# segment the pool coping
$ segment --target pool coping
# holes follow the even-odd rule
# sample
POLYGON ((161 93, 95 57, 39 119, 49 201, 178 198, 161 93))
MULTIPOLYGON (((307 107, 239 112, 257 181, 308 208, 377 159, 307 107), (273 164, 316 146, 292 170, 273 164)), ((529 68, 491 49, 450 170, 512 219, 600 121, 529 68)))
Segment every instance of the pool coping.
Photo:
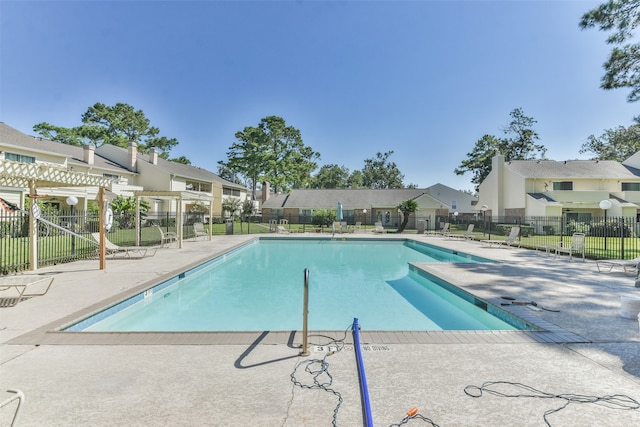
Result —
MULTIPOLYGON (((128 299, 149 289, 225 254, 254 242, 261 237, 257 237, 213 254, 115 295, 9 340, 5 344, 16 345, 218 345, 285 344, 295 347, 302 346, 302 331, 229 331, 129 332, 88 332, 63 331, 66 327, 128 299)), ((486 331, 482 330, 446 331, 374 331, 360 330, 360 339, 363 344, 468 344, 541 343, 590 343, 591 341, 542 319, 526 306, 510 306, 506 311, 539 328, 535 330, 486 331)), ((344 336, 345 342, 352 344, 348 331, 309 330, 309 337, 322 337, 316 345, 325 345, 336 337, 344 336)), ((418 265, 413 266, 448 282, 431 269, 427 272, 418 265)), ((464 288, 452 282, 451 284, 464 290, 464 288)))

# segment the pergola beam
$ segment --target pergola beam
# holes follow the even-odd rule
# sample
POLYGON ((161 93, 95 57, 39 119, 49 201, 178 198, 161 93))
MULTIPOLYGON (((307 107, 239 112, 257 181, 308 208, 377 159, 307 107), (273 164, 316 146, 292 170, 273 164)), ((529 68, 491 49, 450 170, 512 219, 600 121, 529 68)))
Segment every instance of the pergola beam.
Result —
MULTIPOLYGON (((111 180, 97 175, 91 175, 70 170, 58 164, 40 163, 25 163, 6 160, 0 160, 0 186, 15 187, 21 187, 28 190, 30 196, 36 196, 38 187, 100 187, 100 194, 102 200, 104 196, 104 189, 111 185, 111 180)), ((37 228, 37 219, 32 208, 29 212, 29 261, 31 270, 37 270, 38 266, 37 255, 38 251, 37 228)), ((101 201, 100 206, 100 232, 102 237, 104 233, 103 224, 104 207, 101 201)), ((100 269, 105 269, 105 262, 102 255, 104 242, 101 237, 101 245, 100 269)))

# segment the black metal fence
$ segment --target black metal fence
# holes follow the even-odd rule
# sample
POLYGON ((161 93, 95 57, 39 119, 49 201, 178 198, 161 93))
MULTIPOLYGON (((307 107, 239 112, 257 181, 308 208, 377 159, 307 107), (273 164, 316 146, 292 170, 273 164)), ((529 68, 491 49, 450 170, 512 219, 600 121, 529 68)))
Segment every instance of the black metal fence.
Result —
MULTIPOLYGON (((474 239, 500 239, 509 234, 511 226, 520 226, 521 247, 535 249, 545 249, 568 243, 574 233, 584 233, 586 237, 586 256, 595 259, 611 258, 620 259, 631 259, 640 256, 640 223, 633 217, 611 217, 579 218, 567 216, 557 217, 497 217, 468 215, 430 216, 412 218, 406 233, 414 233, 441 228, 444 223, 449 222, 452 232, 463 233, 470 224, 474 224, 474 239)), ((38 265, 49 265, 96 257, 98 245, 91 234, 99 231, 98 211, 56 211, 50 213, 44 212, 38 221, 38 265)), ((165 232, 177 231, 176 214, 171 212, 143 214, 136 225, 135 213, 116 214, 108 236, 109 240, 120 246, 159 246, 161 237, 158 226, 165 232)), ((23 211, 9 212, 0 211, 0 274, 6 274, 30 269, 29 248, 29 217, 23 211)), ((269 222, 285 223, 287 228, 297 231, 311 231, 316 229, 311 216, 275 216, 269 217, 258 215, 232 219, 222 216, 212 217, 212 235, 266 233, 274 231, 269 222)), ((184 240, 195 236, 193 224, 200 221, 208 228, 209 216, 201 213, 186 213, 181 228, 184 240)), ((351 226, 359 222, 364 226, 370 225, 377 219, 346 215, 343 220, 351 226)), ((391 221, 386 227, 390 233, 397 229, 399 223, 391 221)))

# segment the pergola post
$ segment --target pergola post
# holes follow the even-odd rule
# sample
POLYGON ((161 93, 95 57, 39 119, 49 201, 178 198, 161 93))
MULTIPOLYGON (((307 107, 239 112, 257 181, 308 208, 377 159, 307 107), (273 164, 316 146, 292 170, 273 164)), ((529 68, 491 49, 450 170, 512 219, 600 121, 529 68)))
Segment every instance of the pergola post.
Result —
MULTIPOLYGON (((34 212, 39 212, 37 205, 37 197, 30 197, 31 205, 29 211, 29 251, 30 269, 34 271, 38 269, 38 232, 37 221, 38 219, 34 212)), ((30 196, 36 196, 36 184, 34 179, 29 182, 29 192, 30 196)))

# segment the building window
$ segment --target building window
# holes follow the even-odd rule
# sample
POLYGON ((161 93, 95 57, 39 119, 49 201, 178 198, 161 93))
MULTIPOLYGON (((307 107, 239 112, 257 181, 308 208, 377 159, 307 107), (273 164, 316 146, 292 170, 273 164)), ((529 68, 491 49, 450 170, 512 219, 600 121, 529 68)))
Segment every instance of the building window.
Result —
POLYGON ((106 173, 103 173, 103 177, 114 181, 118 181, 120 178, 120 176, 118 175, 106 173))
POLYGON ((223 188, 223 195, 233 196, 238 197, 240 197, 240 190, 237 189, 223 188))
POLYGON ((628 183, 623 182, 621 186, 621 190, 624 191, 640 191, 640 183, 634 182, 626 182, 628 183))
POLYGON ((553 190, 573 190, 573 182, 571 181, 563 181, 559 182, 553 182, 553 190))
POLYGON ((5 159, 8 160, 20 162, 25 163, 35 163, 35 157, 31 156, 24 155, 6 152, 5 155, 5 159))
POLYGON ((575 222, 587 222, 585 223, 591 222, 592 218, 592 214, 588 212, 567 212, 566 214, 566 218, 568 222, 574 221, 575 222))

